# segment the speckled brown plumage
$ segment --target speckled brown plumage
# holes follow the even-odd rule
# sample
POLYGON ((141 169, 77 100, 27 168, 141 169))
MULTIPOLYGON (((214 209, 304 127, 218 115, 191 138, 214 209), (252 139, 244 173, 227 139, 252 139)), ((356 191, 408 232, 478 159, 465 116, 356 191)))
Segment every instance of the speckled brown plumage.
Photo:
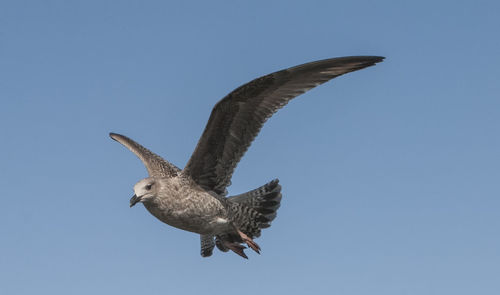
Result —
POLYGON ((243 242, 259 254, 261 248, 252 240, 260 235, 262 229, 267 228, 274 219, 282 198, 280 186, 277 179, 257 189, 239 195, 226 198, 227 191, 234 169, 268 118, 294 98, 308 90, 340 75, 370 66, 382 61, 384 57, 368 56, 357 56, 328 59, 309 63, 290 68, 261 77, 239 87, 225 97, 215 105, 204 131, 186 167, 182 170, 125 136, 114 133, 109 134, 112 138, 125 146, 140 158, 148 170, 149 177, 138 182, 134 187, 135 194, 130 201, 131 207, 141 201, 149 212, 163 222, 178 228, 200 234, 201 256, 211 256, 215 246, 223 252, 230 250, 245 258, 243 242))

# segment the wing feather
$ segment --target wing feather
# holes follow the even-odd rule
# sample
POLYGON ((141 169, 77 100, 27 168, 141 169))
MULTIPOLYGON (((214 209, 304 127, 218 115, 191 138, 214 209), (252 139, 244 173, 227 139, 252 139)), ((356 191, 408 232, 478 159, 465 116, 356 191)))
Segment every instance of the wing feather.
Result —
POLYGON ((340 75, 374 65, 384 59, 383 57, 371 56, 355 56, 329 59, 308 63, 263 76, 239 87, 226 96, 215 105, 204 131, 183 173, 190 176, 197 184, 220 195, 226 195, 226 187, 230 185, 230 180, 236 166, 266 121, 278 110, 284 106, 293 98, 340 75))
POLYGON ((120 143, 126 147, 132 152, 142 161, 145 166, 147 170, 149 175, 155 177, 172 177, 177 175, 180 171, 180 169, 174 165, 166 161, 162 158, 136 142, 126 136, 114 133, 110 133, 110 137, 116 141, 120 143))

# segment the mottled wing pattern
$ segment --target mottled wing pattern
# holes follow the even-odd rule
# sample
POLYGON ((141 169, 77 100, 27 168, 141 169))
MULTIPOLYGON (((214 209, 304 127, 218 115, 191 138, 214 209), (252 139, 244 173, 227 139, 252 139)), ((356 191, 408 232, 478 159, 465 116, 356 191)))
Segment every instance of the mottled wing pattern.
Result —
POLYGON ((142 161, 146 168, 148 172, 149 176, 158 177, 172 177, 177 175, 180 171, 180 169, 174 165, 166 161, 162 158, 141 145, 129 138, 125 136, 118 134, 114 133, 110 133, 110 137, 120 143, 126 147, 132 152, 142 161))
POLYGON ((366 56, 357 56, 328 59, 309 63, 276 72, 256 79, 234 90, 215 105, 205 129, 183 173, 190 176, 196 183, 205 189, 224 196, 227 192, 226 187, 230 185, 230 180, 237 164, 261 129, 266 120, 295 97, 335 77, 370 66, 382 61, 384 57, 366 56))
MULTIPOLYGON (((244 233, 252 237, 258 237, 260 234, 260 229, 270 227, 270 223, 276 218, 282 197, 281 190, 281 186, 278 179, 274 179, 274 180, 256 189, 239 195, 227 197, 229 200, 249 208, 258 213, 257 220, 257 227, 250 227, 248 231, 244 233)), ((253 218, 247 218, 252 222, 253 218)))

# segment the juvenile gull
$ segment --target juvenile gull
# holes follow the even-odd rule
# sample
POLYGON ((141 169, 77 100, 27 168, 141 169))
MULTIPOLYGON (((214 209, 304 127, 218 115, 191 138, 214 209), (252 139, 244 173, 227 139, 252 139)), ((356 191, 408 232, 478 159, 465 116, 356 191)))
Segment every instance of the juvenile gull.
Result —
POLYGON ((206 257, 211 256, 215 246, 225 252, 230 250, 247 259, 244 244, 260 254, 260 246, 252 240, 261 235, 261 229, 268 228, 276 216, 282 196, 281 187, 276 179, 254 190, 235 196, 226 197, 227 191, 234 169, 262 127, 266 120, 295 97, 327 81, 343 74, 374 65, 385 58, 374 56, 354 56, 329 59, 307 63, 263 76, 241 86, 230 93, 215 105, 202 135, 190 159, 184 169, 180 169, 129 138, 120 134, 110 133, 111 138, 121 143, 136 155, 146 167, 149 177, 138 182, 134 187, 135 194, 130 201, 130 208, 139 202, 143 203, 147 210, 162 222, 184 230, 200 234, 201 244, 201 256, 206 257))

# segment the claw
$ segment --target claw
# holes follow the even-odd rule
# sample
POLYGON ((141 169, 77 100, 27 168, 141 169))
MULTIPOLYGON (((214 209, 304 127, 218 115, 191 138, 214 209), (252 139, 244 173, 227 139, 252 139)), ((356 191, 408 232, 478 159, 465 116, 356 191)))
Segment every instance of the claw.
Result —
POLYGON ((229 249, 240 256, 246 259, 248 259, 248 256, 244 253, 244 249, 246 249, 246 247, 238 243, 230 242, 226 242, 224 241, 223 243, 225 247, 229 249))
POLYGON ((252 249, 257 253, 260 254, 260 250, 261 250, 260 246, 249 237, 245 234, 239 230, 237 230, 238 233, 245 243, 252 249))

